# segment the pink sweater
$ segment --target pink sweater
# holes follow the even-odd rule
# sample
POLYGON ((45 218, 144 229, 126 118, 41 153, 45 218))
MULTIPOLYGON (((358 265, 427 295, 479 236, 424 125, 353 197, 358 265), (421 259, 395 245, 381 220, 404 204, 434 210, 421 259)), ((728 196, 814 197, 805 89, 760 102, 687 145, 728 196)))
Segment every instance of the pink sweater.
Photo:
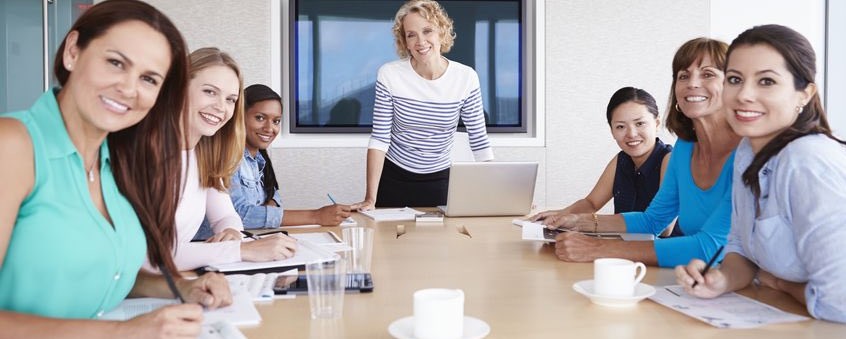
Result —
MULTIPOLYGON (((204 217, 208 218, 215 235, 227 228, 243 230, 242 220, 235 210, 228 194, 212 188, 204 188, 199 186, 199 173, 196 154, 193 149, 188 151, 183 151, 183 161, 182 176, 184 180, 182 194, 179 201, 175 217, 177 232, 177 245, 175 249, 174 261, 179 270, 188 270, 203 266, 241 261, 240 245, 242 241, 228 241, 212 243, 198 242, 190 242, 200 227, 204 217)), ((145 270, 155 272, 148 261, 143 265, 145 270)))

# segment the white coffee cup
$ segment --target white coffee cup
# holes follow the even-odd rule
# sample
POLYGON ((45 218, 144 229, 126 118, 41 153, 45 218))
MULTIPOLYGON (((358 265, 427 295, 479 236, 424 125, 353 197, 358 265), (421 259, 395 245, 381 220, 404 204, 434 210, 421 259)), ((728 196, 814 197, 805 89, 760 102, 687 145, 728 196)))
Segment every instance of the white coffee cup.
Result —
POLYGON ((635 287, 644 277, 646 272, 646 268, 644 264, 640 262, 634 262, 626 259, 610 258, 603 258, 594 260, 594 270, 593 293, 600 296, 623 297, 630 297, 634 295, 635 287), (636 275, 638 267, 641 271, 636 275))
POLYGON ((461 338, 463 334, 464 312, 464 294, 462 290, 456 289, 431 288, 416 291, 413 296, 414 301, 413 305, 414 311, 414 337, 417 339, 438 339, 461 338))

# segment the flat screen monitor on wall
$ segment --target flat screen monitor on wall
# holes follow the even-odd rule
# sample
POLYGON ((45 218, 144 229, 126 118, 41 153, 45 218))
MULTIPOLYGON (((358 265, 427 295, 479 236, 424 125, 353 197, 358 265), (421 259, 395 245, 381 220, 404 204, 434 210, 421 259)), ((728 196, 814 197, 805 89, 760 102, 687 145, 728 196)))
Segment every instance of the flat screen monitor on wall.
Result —
MULTIPOLYGON (((398 59, 391 30, 396 11, 405 2, 397 0, 290 0, 288 34, 290 57, 290 81, 287 85, 290 91, 291 105, 290 123, 292 133, 369 133, 371 128, 377 70, 384 63, 398 59)), ((527 116, 526 94, 527 54, 525 30, 527 18, 525 0, 497 0, 463 1, 439 0, 454 22, 456 42, 446 57, 474 68, 479 76, 488 132, 526 132, 527 116)))

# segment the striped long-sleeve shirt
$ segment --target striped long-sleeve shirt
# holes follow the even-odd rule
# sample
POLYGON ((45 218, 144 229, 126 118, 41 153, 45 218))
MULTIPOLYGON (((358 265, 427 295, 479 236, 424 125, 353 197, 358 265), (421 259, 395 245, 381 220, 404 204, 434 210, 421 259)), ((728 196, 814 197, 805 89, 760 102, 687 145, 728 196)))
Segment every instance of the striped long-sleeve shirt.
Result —
POLYGON ((434 80, 424 79, 413 70, 409 58, 386 63, 378 70, 373 118, 373 129, 368 147, 385 151, 387 158, 406 170, 422 174, 436 172, 450 167, 450 154, 457 125, 460 116, 467 128, 471 148, 477 161, 493 160, 493 153, 486 132, 478 75, 472 68, 454 61, 448 61, 448 67, 442 76, 434 80))

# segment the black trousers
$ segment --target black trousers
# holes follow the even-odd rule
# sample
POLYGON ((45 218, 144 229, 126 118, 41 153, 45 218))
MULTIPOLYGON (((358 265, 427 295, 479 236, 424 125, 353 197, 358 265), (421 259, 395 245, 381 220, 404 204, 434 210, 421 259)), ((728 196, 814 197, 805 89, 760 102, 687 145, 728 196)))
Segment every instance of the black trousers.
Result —
POLYGON ((420 174, 408 171, 398 166, 389 160, 385 159, 377 194, 376 207, 434 207, 442 205, 446 205, 449 179, 449 168, 434 173, 420 174))

